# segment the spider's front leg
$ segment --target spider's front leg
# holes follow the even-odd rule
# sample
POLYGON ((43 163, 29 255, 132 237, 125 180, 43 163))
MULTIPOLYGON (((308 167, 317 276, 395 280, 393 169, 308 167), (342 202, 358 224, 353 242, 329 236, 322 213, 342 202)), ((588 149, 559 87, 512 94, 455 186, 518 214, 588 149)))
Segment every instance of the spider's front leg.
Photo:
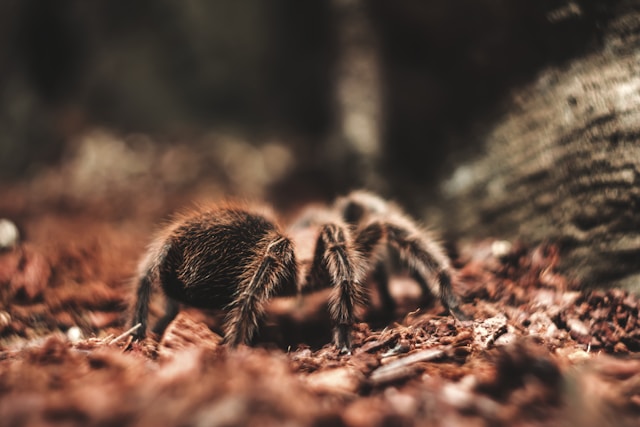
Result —
POLYGON ((229 308, 226 323, 225 341, 235 348, 240 343, 249 345, 258 327, 259 322, 264 314, 264 306, 267 300, 281 291, 283 287, 294 281, 297 267, 292 243, 287 237, 278 236, 269 242, 263 254, 255 259, 252 265, 247 270, 246 276, 239 287, 229 308))
POLYGON ((346 225, 337 222, 322 225, 317 239, 311 274, 321 283, 325 277, 333 289, 329 304, 330 315, 334 323, 334 343, 342 353, 350 353, 352 347, 351 338, 351 333, 355 319, 355 307, 364 302, 364 289, 362 284, 363 272, 361 256, 357 253, 352 242, 349 230, 346 225))

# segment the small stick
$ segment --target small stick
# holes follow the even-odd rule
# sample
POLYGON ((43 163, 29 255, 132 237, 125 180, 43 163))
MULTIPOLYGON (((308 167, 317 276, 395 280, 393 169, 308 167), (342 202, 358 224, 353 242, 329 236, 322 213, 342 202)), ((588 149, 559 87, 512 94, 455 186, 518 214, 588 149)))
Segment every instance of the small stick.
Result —
POLYGON ((387 383, 404 380, 415 375, 419 371, 417 364, 421 362, 425 362, 434 360, 446 355, 448 348, 444 349, 439 349, 429 349, 420 351, 394 361, 388 364, 375 369, 370 375, 369 380, 372 386, 379 386, 387 383))
POLYGON ((108 345, 111 345, 121 340, 134 332, 139 328, 141 327, 141 323, 138 323, 131 328, 115 338, 108 343, 108 345))

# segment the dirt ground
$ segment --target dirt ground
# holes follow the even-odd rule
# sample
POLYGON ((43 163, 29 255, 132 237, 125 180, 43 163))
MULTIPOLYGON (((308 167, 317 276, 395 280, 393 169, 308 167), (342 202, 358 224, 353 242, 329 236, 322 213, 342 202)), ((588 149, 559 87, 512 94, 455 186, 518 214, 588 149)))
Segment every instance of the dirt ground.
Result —
MULTIPOLYGON (((42 425, 228 426, 233 425, 396 426, 566 426, 639 425, 640 419, 640 331, 638 297, 616 289, 587 292, 555 271, 560 255, 553 245, 533 247, 501 241, 450 242, 457 273, 455 287, 473 321, 459 322, 447 315, 439 304, 421 300, 417 286, 407 276, 394 277, 391 290, 399 305, 395 314, 381 313, 375 291, 370 295, 371 306, 360 313, 353 354, 340 356, 331 343, 325 292, 300 299, 274 299, 256 345, 232 350, 220 344, 219 315, 192 310, 182 312, 161 338, 150 336, 143 342, 133 342, 125 332, 133 290, 130 278, 163 209, 137 207, 116 215, 117 206, 79 209, 71 203, 33 203, 21 195, 25 188, 3 188, 0 213, 16 222, 23 237, 17 247, 0 252, 0 424, 7 426, 42 425)), ((158 297, 151 306, 152 317, 159 316, 162 302, 158 297)))

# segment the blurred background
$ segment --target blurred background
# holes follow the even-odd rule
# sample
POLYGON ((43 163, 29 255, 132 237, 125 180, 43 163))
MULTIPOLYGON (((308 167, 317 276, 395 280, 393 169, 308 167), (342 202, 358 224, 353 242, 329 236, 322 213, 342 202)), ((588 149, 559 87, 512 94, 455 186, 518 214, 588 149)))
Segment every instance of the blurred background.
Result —
POLYGON ((455 0, 446 2, 361 0, 243 0, 139 0, 134 2, 117 0, 5 0, 0 3, 0 176, 4 189, 20 184, 29 197, 73 207, 93 199, 108 199, 112 211, 127 212, 134 196, 144 190, 148 202, 162 204, 166 194, 219 194, 264 198, 284 208, 312 199, 326 199, 354 187, 368 186, 417 210, 434 196, 436 182, 451 171, 456 163, 482 150, 483 133, 509 108, 503 101, 511 89, 532 80, 541 68, 563 62, 595 46, 613 1, 581 0, 455 0))

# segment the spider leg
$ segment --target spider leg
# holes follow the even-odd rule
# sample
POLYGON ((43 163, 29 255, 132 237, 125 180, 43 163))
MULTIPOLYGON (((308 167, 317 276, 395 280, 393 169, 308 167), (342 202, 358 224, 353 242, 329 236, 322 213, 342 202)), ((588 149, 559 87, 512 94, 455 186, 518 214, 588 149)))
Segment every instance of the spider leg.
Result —
MULTIPOLYGON (((156 250, 150 251, 148 257, 142 264, 143 268, 139 278, 133 317, 130 326, 141 325, 136 331, 132 333, 135 339, 143 339, 146 335, 148 324, 148 313, 152 290, 154 285, 159 278, 159 271, 160 267, 166 260, 167 254, 171 245, 156 246, 156 250)), ((169 319, 168 323, 173 319, 169 319)))
POLYGON ((322 277, 323 273, 328 276, 328 282, 333 288, 329 303, 329 311, 334 324, 334 343, 339 349, 341 353, 349 353, 352 347, 351 338, 351 333, 355 320, 355 307, 363 303, 365 294, 362 282, 362 263, 359 255, 355 250, 350 240, 350 235, 347 227, 338 223, 329 223, 320 227, 320 232, 316 243, 315 254, 312 269, 312 275, 316 277, 322 277))
POLYGON ((404 217, 400 217, 391 220, 378 222, 380 228, 384 230, 389 245, 397 250, 400 257, 411 269, 414 275, 418 277, 418 281, 423 291, 427 291, 439 298, 444 307, 455 317, 462 321, 469 318, 459 307, 460 303, 458 297, 453 293, 451 281, 452 271, 449 259, 440 245, 425 232, 421 230, 411 221, 404 217))
POLYGON ((376 262, 376 264, 372 274, 372 277, 376 284, 384 312, 388 314, 389 317, 392 317, 396 308, 396 304, 389 290, 389 274, 387 265, 382 261, 376 262))
POLYGON ((143 339, 146 335, 148 323, 148 311, 151 295, 153 283, 153 272, 149 271, 140 278, 136 295, 137 296, 134 308, 134 314, 131 323, 131 327, 140 324, 140 327, 132 333, 133 337, 138 340, 143 339))
POLYGON ((153 332, 159 335, 163 334, 167 327, 175 318, 179 312, 180 306, 178 302, 171 298, 167 297, 165 308, 165 314, 158 320, 153 329, 153 332))
POLYGON ((295 277, 296 266, 292 243, 286 238, 281 236, 271 241, 268 245, 264 253, 247 271, 248 275, 240 286, 230 306, 230 310, 227 316, 226 325, 225 341, 234 347, 240 344, 250 344, 260 321, 264 314, 264 303, 278 291, 282 284, 295 277))
POLYGON ((391 316, 395 313, 396 304, 389 290, 389 266, 387 262, 379 256, 378 250, 384 239, 385 233, 380 223, 374 222, 357 231, 355 242, 356 249, 363 257, 365 261, 364 264, 367 271, 372 270, 372 277, 376 284, 383 308, 383 310, 391 316))

